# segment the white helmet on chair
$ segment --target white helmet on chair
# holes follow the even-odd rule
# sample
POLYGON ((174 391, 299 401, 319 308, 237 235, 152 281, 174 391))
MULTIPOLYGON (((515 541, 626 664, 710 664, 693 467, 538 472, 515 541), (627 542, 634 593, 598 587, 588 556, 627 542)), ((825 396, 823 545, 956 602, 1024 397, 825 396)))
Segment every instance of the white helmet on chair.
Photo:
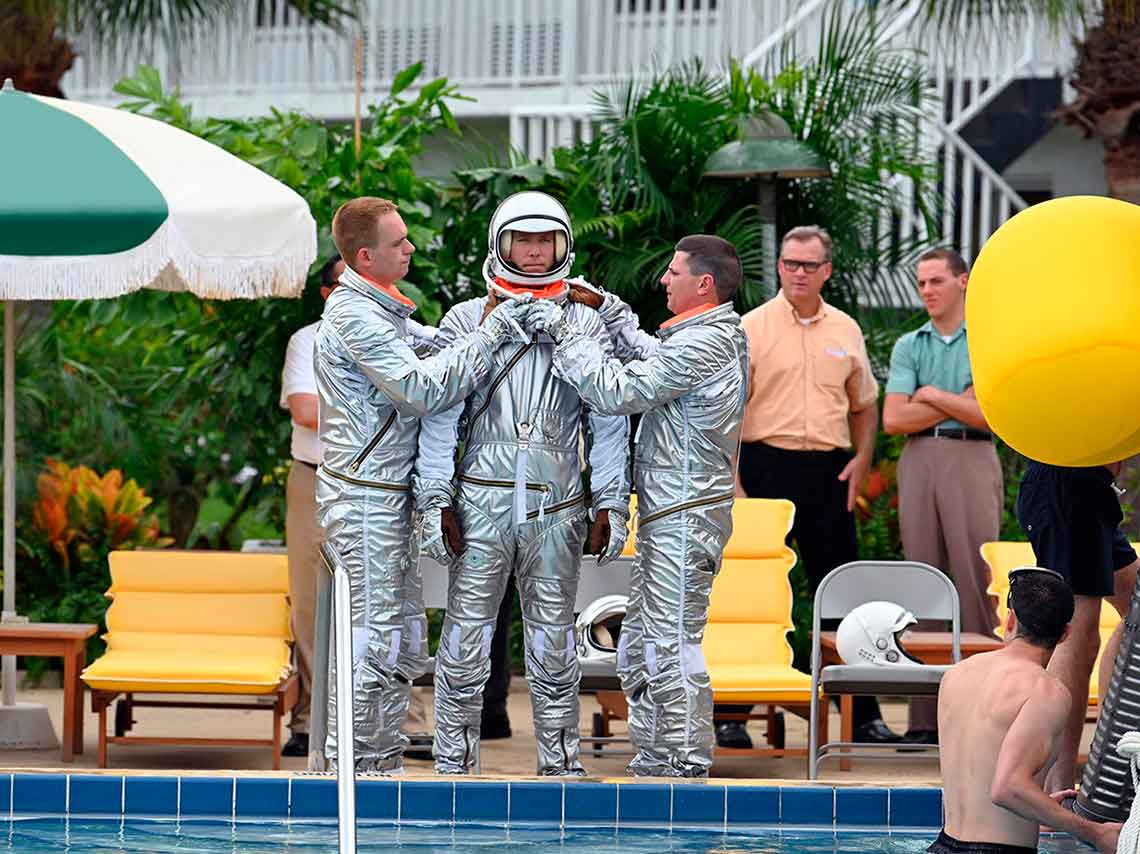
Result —
POLYGON ((909 627, 917 623, 915 616, 900 605, 884 601, 875 601, 862 604, 851 611, 840 623, 836 637, 837 652, 846 664, 861 664, 890 665, 920 662, 908 653, 901 644, 900 635, 909 627))
POLYGON ((575 624, 575 641, 579 660, 599 662, 616 662, 618 641, 622 623, 628 607, 628 596, 614 594, 603 596, 595 600, 585 607, 578 617, 575 624))
POLYGON ((503 201, 495 211, 489 226, 487 259, 484 266, 484 274, 490 286, 498 278, 524 288, 548 285, 566 278, 573 264, 573 241, 569 216, 562 204, 548 194, 535 191, 527 191, 514 194, 503 201), (509 260, 513 232, 541 233, 554 231, 555 241, 554 266, 546 273, 528 273, 512 265, 509 260))

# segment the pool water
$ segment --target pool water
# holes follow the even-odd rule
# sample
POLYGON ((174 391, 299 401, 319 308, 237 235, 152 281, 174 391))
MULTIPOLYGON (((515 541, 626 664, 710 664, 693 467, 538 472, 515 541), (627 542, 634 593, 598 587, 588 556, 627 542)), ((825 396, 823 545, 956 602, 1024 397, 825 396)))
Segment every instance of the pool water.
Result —
MULTIPOLYGON (((491 828, 471 826, 370 826, 362 823, 357 830, 359 852, 414 852, 418 854, 512 854, 553 851, 575 854, 678 852, 709 854, 835 854, 842 852, 882 852, 886 854, 918 854, 930 843, 933 834, 871 831, 850 834, 776 829, 744 832, 632 829, 491 828)), ((5 821, 0 850, 32 854, 144 854, 259 854, 278 851, 293 854, 337 854, 336 826, 325 823, 266 823, 115 819, 109 820, 49 818, 5 821)), ((1092 850, 1068 837, 1045 837, 1040 851, 1055 854, 1092 850)))

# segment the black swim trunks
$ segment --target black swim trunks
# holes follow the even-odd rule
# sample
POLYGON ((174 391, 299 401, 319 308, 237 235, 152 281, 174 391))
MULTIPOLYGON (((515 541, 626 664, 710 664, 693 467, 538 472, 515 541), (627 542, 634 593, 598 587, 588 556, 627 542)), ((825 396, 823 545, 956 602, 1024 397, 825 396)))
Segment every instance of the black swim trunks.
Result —
POLYGON ((1038 854, 1037 849, 1031 847, 995 843, 970 841, 966 842, 958 840, 947 834, 943 829, 935 841, 926 849, 929 854, 1038 854))
POLYGON ((1114 573, 1126 567, 1138 558, 1120 526, 1123 516, 1111 473, 1106 467, 1072 468, 1030 462, 1020 486, 1016 508, 1018 520, 1032 545, 1038 566, 1055 570, 1065 577, 1075 595, 1098 597, 1110 596, 1114 591, 1114 573))

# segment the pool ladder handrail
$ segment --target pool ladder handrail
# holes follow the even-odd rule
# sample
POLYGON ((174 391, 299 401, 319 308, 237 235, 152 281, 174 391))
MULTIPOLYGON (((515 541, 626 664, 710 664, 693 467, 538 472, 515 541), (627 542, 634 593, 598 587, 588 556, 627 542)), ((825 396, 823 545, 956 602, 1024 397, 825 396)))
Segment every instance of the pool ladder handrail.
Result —
MULTIPOLYGON (((326 568, 332 575, 332 613, 331 626, 334 637, 333 652, 336 668, 337 701, 336 706, 337 740, 338 854, 357 854, 356 828, 354 730, 353 712, 354 704, 352 670, 352 635, 349 578, 328 543, 320 547, 326 568)), ((323 748, 326 731, 322 714, 311 715, 314 722, 320 720, 322 725, 313 727, 314 742, 310 746, 310 770, 324 770, 323 748)), ((320 631, 322 620, 320 615, 328 612, 328 605, 322 610, 322 597, 327 602, 328 579, 318 584, 317 657, 314 676, 327 673, 327 667, 321 671, 321 659, 328 657, 320 655, 322 635, 327 639, 327 629, 320 631)), ((327 709, 327 676, 320 680, 320 697, 313 691, 312 701, 314 710, 327 709)), ((326 641, 322 649, 329 649, 326 641)))

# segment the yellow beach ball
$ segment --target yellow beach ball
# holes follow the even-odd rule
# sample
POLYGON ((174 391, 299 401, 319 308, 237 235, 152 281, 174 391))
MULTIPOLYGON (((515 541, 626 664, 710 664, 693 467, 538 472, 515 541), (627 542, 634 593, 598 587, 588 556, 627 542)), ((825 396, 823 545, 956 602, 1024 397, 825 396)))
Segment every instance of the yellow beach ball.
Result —
POLYGON ((1104 197, 1073 196, 1046 201, 1018 213, 992 235, 977 258, 967 288, 966 315, 971 365, 978 402, 993 431, 1018 452, 1037 461, 1068 466, 1091 466, 1116 461, 1140 452, 1140 206, 1104 197))

